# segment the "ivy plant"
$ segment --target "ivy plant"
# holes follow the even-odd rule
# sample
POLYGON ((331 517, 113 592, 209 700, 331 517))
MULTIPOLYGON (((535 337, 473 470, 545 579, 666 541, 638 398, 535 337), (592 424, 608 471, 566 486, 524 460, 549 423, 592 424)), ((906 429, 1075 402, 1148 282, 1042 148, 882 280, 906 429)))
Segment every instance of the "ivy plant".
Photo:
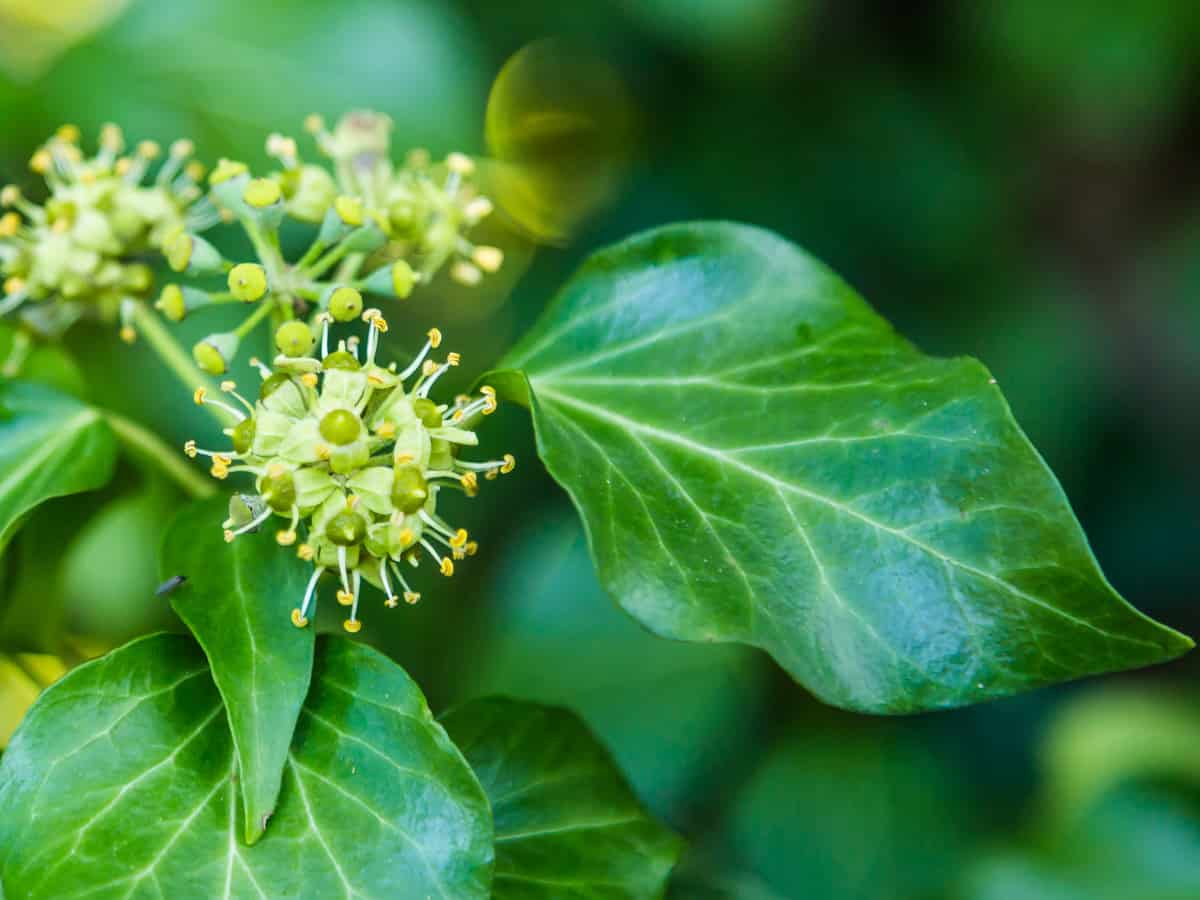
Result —
MULTIPOLYGON (((402 619, 427 594, 453 604, 452 576, 479 550, 463 523, 446 518, 449 495, 487 498, 496 478, 519 479, 535 462, 491 449, 486 418, 503 402, 527 408, 540 462, 575 504, 600 583, 619 607, 663 639, 756 646, 824 703, 866 713, 901 714, 966 705, 1083 677, 1161 663, 1188 651, 1192 641, 1134 610, 1105 579, 1058 481, 1015 421, 997 382, 977 360, 932 358, 914 347, 833 272, 779 235, 727 221, 668 224, 596 252, 547 304, 541 317, 468 394, 445 398, 437 382, 463 362, 433 325, 399 337, 388 321, 392 304, 421 304, 449 280, 470 289, 503 267, 504 253, 474 236, 494 209, 473 157, 413 152, 394 162, 386 116, 357 111, 330 129, 317 117, 305 124, 329 163, 305 162, 294 139, 271 134, 266 149, 278 166, 262 176, 228 158, 206 170, 187 141, 133 146, 111 125, 89 156, 77 128, 64 127, 30 161, 48 187, 38 202, 11 186, 0 195, 4 380, 0 387, 0 545, 5 548, 0 624, 26 621, 54 599, 20 587, 27 550, 52 544, 64 497, 98 507, 118 465, 156 473, 189 500, 161 530, 161 594, 179 619, 177 633, 146 634, 83 664, 60 628, 41 641, 71 669, 33 702, 0 760, 0 886, 9 897, 242 896, 653 898, 691 890, 672 876, 686 843, 647 812, 605 747, 570 710, 485 695, 436 716, 403 664, 363 644, 359 632, 402 619), (55 342, 82 321, 109 323, 124 341, 142 340, 177 379, 161 388, 212 414, 214 442, 171 449, 155 429, 118 414, 106 396, 88 397, 70 356, 55 342), (183 349, 172 334, 175 322, 243 308, 246 318, 183 349), (220 233, 235 222, 247 240, 232 254, 220 233), (259 382, 240 389, 229 373, 248 364, 259 382), (395 360, 396 337, 417 353, 395 360)), ((16 653, 18 629, 4 628, 0 651, 16 653)))

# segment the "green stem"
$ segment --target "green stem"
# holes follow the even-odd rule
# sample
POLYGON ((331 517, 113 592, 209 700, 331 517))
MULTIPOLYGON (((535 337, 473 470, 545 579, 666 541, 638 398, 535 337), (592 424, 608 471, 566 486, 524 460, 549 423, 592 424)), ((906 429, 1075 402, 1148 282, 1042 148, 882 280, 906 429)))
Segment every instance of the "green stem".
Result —
POLYGON ((5 377, 14 378, 19 375, 27 359, 32 346, 32 342, 28 334, 18 329, 13 332, 13 337, 8 356, 3 365, 2 373, 5 377))
MULTIPOLYGON (((138 304, 133 315, 136 330, 177 378, 192 392, 201 387, 214 394, 219 393, 219 388, 215 382, 201 371, 191 358, 176 342, 166 329, 156 314, 146 304, 138 304)), ((233 424, 234 419, 219 407, 207 405, 205 406, 221 425, 233 424)))
POLYGON ((344 257, 349 251, 347 244, 343 241, 323 256, 303 274, 310 280, 317 280, 330 268, 344 257))
POLYGON ((130 454, 150 463, 172 479, 187 495, 195 499, 202 499, 212 496, 217 488, 207 479, 186 462, 179 452, 170 447, 155 434, 137 423, 112 411, 104 410, 104 418, 118 439, 130 454))
POLYGON ((240 339, 245 337, 251 330, 277 307, 277 302, 273 294, 272 296, 263 300, 252 314, 235 329, 233 333, 240 339))

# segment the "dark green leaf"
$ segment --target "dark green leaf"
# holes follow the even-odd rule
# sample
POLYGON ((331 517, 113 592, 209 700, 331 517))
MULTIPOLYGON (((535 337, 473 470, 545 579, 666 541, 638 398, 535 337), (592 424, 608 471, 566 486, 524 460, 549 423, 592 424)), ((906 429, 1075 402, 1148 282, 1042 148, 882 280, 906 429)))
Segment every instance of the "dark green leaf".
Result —
POLYGON ((990 854, 974 866, 958 896, 970 900, 1191 900, 1200 896, 1200 799, 1194 796, 1173 795, 1162 789, 1129 784, 1104 796, 1085 818, 1067 832, 1030 851, 1012 850, 990 854))
POLYGON ((0 383, 0 550, 7 543, 20 517, 41 503, 51 498, 98 488, 110 479, 116 455, 116 440, 98 412, 61 393, 39 384, 10 381, 0 383))
POLYGON ((766 232, 733 224, 666 226, 597 254, 570 282, 493 381, 508 397, 531 402, 541 457, 580 509, 603 583, 627 610, 660 635, 692 640, 745 642, 763 647, 813 692, 830 703, 867 711, 896 713, 966 704, 1085 675, 1161 662, 1188 650, 1192 642, 1132 609, 1105 581, 1056 480, 1016 424, 987 370, 975 360, 927 358, 898 336, 843 282, 796 247, 766 232))
POLYGON ((659 640, 610 603, 596 577, 577 515, 564 505, 546 511, 507 537, 511 548, 500 548, 504 562, 482 600, 491 611, 489 628, 480 636, 478 649, 465 655, 463 697, 492 693, 570 708, 585 719, 614 757, 641 799, 652 811, 670 820, 689 816, 739 773, 726 760, 754 752, 758 721, 766 712, 763 694, 770 665, 752 649, 731 644, 717 647, 659 640))
POLYGON ((739 868, 754 873, 782 897, 827 900, 892 900, 937 897, 964 864, 972 824, 977 818, 948 760, 938 758, 927 745, 899 735, 889 724, 876 721, 838 731, 835 724, 811 729, 813 733, 781 743, 766 758, 735 799, 726 823, 726 839, 739 868))
POLYGON ((74 671, 40 697, 6 751, 0 770, 0 874, 9 894, 26 898, 131 897, 140 891, 175 897, 254 897, 487 898, 493 849, 486 797, 466 763, 429 712, 420 691, 398 667, 368 647, 335 638, 323 641, 312 690, 289 757, 279 804, 266 837, 251 849, 240 844, 234 747, 203 654, 188 637, 159 635, 140 640, 74 671))
POLYGON ((579 719, 566 710, 503 699, 481 699, 461 705, 442 717, 446 728, 480 778, 493 807, 496 849, 494 897, 498 899, 648 898, 661 896, 668 876, 681 850, 681 841, 644 812, 609 756, 579 719))
POLYGON ((251 844, 261 836, 274 809, 293 732, 312 674, 314 638, 312 629, 296 629, 288 617, 305 587, 305 566, 276 542, 270 529, 241 536, 231 544, 224 541, 221 524, 226 514, 227 498, 218 497, 190 505, 175 518, 164 539, 160 569, 163 579, 184 575, 187 580, 170 594, 170 603, 199 641, 211 664, 213 676, 225 704, 237 754, 246 825, 245 839, 251 844))

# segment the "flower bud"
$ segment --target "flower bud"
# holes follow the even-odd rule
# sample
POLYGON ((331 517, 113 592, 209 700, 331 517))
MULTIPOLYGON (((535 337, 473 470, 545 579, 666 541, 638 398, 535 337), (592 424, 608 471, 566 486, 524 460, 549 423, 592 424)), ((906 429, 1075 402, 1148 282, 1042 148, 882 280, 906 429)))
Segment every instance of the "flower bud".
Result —
POLYGON ((337 195, 337 187, 332 175, 323 167, 312 165, 305 165, 285 174, 284 188, 287 195, 286 206, 287 212, 293 217, 302 221, 317 223, 321 222, 333 203, 337 195))
POLYGON ((389 266, 385 266, 372 273, 364 282, 364 286, 368 291, 376 294, 404 299, 411 295, 417 279, 417 274, 406 260, 398 260, 389 266))
POLYGON ((265 269, 260 265, 253 263, 242 263, 234 266, 230 271, 227 280, 228 286, 232 294, 238 299, 248 303, 258 301, 268 293, 268 283, 265 269))
POLYGON ((229 362, 235 357, 239 343, 238 335, 231 333, 216 333, 208 336, 195 344, 192 351, 193 357, 202 370, 214 376, 224 374, 228 368, 229 362))
POLYGON ((275 334, 275 343, 280 352, 289 357, 298 357, 308 354, 315 342, 315 337, 307 324, 299 319, 284 323, 278 328, 275 334))
POLYGON ((163 247, 168 263, 174 271, 192 274, 206 274, 220 272, 224 267, 224 261, 216 248, 199 236, 180 230, 166 240, 163 247))
POLYGON ((325 532, 330 541, 336 545, 346 547, 360 543, 366 537, 366 522, 360 515, 352 511, 348 510, 333 517, 326 525, 325 532))
POLYGON ((406 514, 415 513, 424 506, 429 496, 428 485, 419 467, 414 465, 396 466, 392 494, 392 500, 397 509, 406 514))
POLYGON ((361 293, 354 289, 346 286, 332 287, 329 292, 326 305, 334 319, 340 322, 354 321, 361 313, 363 308, 363 299, 361 293))
POLYGON ((269 179, 253 179, 247 182, 242 192, 242 200, 251 218, 255 219, 261 226, 269 231, 274 231, 280 226, 284 213, 284 207, 282 189, 276 181, 269 179))
POLYGON ((362 433, 362 423, 358 416, 352 411, 345 409, 336 409, 326 414, 321 420, 319 428, 322 437, 334 444, 341 446, 350 444, 359 438, 362 433))

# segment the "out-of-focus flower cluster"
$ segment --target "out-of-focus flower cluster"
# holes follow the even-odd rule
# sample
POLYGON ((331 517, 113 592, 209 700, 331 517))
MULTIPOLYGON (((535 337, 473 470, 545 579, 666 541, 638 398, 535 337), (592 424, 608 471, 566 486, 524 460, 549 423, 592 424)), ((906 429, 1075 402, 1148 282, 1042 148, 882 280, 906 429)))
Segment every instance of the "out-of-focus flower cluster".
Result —
POLYGON ((224 527, 227 541, 264 526, 274 516, 287 522, 275 535, 281 546, 297 545, 298 556, 314 564, 304 597, 292 613, 293 625, 306 627, 315 608, 317 584, 324 573, 332 572, 338 583, 337 601, 350 608, 345 630, 357 633, 361 583, 364 579, 383 590, 388 607, 419 601, 401 566, 416 567, 426 554, 445 577, 454 574, 454 564, 477 550, 465 530, 449 525, 438 513, 439 492, 450 487, 474 496, 481 476, 490 479, 513 470, 513 456, 477 462, 460 459, 460 450, 478 445, 474 426, 497 407, 494 389, 484 386, 477 397, 458 396, 452 404, 440 404, 429 396, 437 381, 460 360, 454 352, 438 363, 429 357, 441 344, 441 333, 434 328, 417 357, 403 370, 377 363, 378 338, 388 327, 379 310, 369 309, 360 314, 370 329, 363 355, 356 339, 329 346, 330 313, 321 312, 319 356, 311 355, 316 343, 312 329, 300 319, 283 324, 275 334, 280 353, 270 368, 256 361, 263 379, 254 403, 244 398, 229 381, 221 389, 236 402, 210 397, 204 389, 196 391, 196 403, 218 405, 237 422, 226 431, 233 446, 228 450, 203 450, 189 440, 184 452, 211 458, 211 473, 222 480, 231 473, 252 473, 256 492, 234 495, 224 527))
POLYGON ((0 189, 0 272, 4 277, 0 314, 18 317, 25 328, 41 336, 56 337, 85 314, 114 321, 124 306, 152 296, 154 281, 152 266, 167 237, 181 230, 201 231, 218 221, 217 211, 203 199, 203 167, 191 160, 192 143, 183 139, 172 144, 164 156, 158 144, 145 140, 126 154, 125 138, 118 127, 109 124, 101 130, 98 152, 85 157, 77 127, 64 125, 30 160, 30 168, 45 179, 49 196, 39 205, 12 184, 0 189))
POLYGON ((243 302, 258 306, 234 331, 209 335, 192 349, 197 363, 212 375, 225 373, 242 338, 268 315, 275 325, 296 317, 312 318, 324 310, 338 316, 337 300, 348 318, 354 318, 363 307, 345 308, 346 298, 365 294, 402 299, 444 267, 457 282, 472 286, 502 265, 503 255, 496 247, 475 245, 468 237, 469 231, 492 212, 492 203, 470 184, 475 162, 457 152, 436 163, 423 151, 410 151, 403 165, 394 164, 390 156, 391 121, 381 114, 363 111, 347 114, 332 132, 315 115, 305 123, 329 165, 304 162, 293 139, 273 133, 267 140, 267 152, 280 163, 281 169, 257 179, 241 161, 221 160, 209 177, 211 199, 226 220, 239 222, 254 248, 255 260, 233 263, 197 233, 177 228, 164 245, 168 261, 176 271, 199 277, 224 275, 222 290, 204 290, 195 283, 166 286, 156 304, 167 318, 178 321, 194 309, 216 303, 243 302), (281 250, 280 229, 285 217, 316 227, 312 241, 296 261, 286 260, 281 250))

